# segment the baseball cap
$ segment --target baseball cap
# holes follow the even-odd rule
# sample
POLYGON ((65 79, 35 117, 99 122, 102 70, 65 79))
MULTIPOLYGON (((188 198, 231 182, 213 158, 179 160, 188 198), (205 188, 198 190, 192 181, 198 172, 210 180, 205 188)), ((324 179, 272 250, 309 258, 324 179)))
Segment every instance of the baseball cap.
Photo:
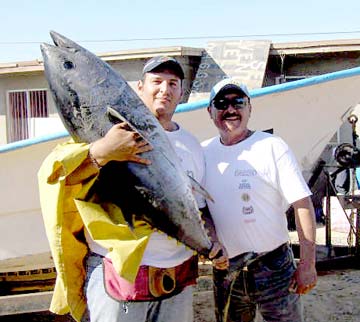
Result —
POLYGON ((237 80, 231 78, 227 78, 220 81, 216 84, 215 84, 211 90, 209 99, 210 103, 220 94, 231 90, 232 91, 239 92, 244 95, 250 98, 250 96, 249 92, 247 88, 244 84, 239 83, 237 80))
POLYGON ((143 69, 143 75, 146 73, 154 71, 157 69, 162 68, 167 68, 173 71, 174 71, 175 75, 179 77, 180 79, 184 79, 184 72, 180 64, 175 58, 167 56, 156 56, 147 61, 143 69))

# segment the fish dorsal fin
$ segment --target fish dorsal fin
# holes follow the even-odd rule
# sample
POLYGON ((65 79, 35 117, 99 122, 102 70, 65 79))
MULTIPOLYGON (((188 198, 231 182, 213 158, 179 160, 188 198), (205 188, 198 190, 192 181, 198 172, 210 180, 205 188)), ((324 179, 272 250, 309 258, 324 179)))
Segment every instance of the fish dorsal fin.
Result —
POLYGON ((212 197, 206 190, 206 189, 201 186, 193 177, 189 176, 190 182, 192 186, 193 191, 195 191, 201 195, 206 199, 210 200, 210 201, 214 202, 214 201, 212 197))

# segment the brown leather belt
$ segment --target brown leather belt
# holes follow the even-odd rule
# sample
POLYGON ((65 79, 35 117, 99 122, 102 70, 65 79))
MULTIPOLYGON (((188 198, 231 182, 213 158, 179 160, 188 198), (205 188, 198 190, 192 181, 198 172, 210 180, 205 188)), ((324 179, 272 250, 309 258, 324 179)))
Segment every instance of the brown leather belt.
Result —
POLYGON ((262 253, 257 253, 257 255, 254 259, 253 262, 248 264, 247 266, 250 267, 255 267, 261 265, 262 263, 266 263, 270 260, 273 260, 281 256, 286 252, 288 251, 289 247, 290 247, 288 243, 284 243, 275 249, 271 251, 262 253))
POLYGON ((268 252, 263 252, 259 253, 253 252, 247 252, 234 257, 230 259, 230 265, 237 269, 241 268, 245 270, 252 268, 258 267, 262 263, 266 263, 268 260, 275 259, 285 253, 290 247, 288 241, 273 250, 268 252))

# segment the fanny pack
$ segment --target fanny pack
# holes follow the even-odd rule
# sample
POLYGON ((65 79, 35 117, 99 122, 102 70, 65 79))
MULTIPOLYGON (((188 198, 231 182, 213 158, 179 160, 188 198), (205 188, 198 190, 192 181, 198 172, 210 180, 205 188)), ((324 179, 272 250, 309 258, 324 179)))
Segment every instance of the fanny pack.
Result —
POLYGON ((177 266, 169 268, 160 268, 144 265, 140 267, 134 283, 131 283, 118 275, 113 266, 111 259, 104 257, 103 260, 103 270, 105 290, 109 296, 118 301, 148 301, 159 300, 180 293, 186 286, 196 284, 196 280, 198 276, 198 260, 197 256, 192 256, 190 259, 177 266))

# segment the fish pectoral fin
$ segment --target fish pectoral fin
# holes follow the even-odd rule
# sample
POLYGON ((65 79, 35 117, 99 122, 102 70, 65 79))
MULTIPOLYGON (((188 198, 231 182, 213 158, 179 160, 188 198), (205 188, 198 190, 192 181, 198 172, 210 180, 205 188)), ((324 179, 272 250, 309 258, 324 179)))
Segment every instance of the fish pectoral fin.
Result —
POLYGON ((137 130, 137 128, 130 123, 116 110, 110 106, 107 106, 107 110, 106 112, 110 120, 117 120, 117 122, 112 122, 116 124, 117 123, 124 122, 128 125, 130 129, 139 134, 139 136, 149 144, 151 143, 137 130))
POLYGON ((107 106, 106 113, 110 120, 114 120, 114 119, 118 121, 119 122, 113 122, 115 123, 126 122, 133 130, 133 128, 129 122, 116 110, 110 106, 107 106))
POLYGON ((204 197, 204 198, 209 200, 213 202, 215 202, 211 195, 206 191, 206 189, 201 186, 194 178, 189 175, 190 182, 192 186, 192 190, 198 193, 204 197))

